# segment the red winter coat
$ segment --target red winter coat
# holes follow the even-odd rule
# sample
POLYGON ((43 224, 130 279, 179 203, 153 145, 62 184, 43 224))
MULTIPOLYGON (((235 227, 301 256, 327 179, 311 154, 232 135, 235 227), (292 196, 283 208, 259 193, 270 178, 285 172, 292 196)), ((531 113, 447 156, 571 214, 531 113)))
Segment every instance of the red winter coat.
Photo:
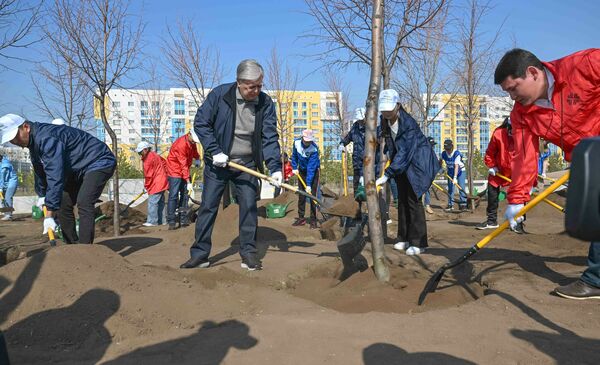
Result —
MULTIPOLYGON (((485 154, 484 163, 490 168, 495 167, 499 170, 498 172, 504 176, 511 178, 511 154, 514 148, 514 144, 512 136, 509 132, 509 128, 496 128, 493 133, 485 154)), ((509 182, 497 176, 488 175, 488 183, 495 187, 510 185, 509 182)))
POLYGON ((543 63, 555 78, 554 90, 551 99, 555 109, 542 108, 536 105, 524 106, 516 102, 511 113, 512 131, 514 139, 514 150, 512 164, 512 175, 513 181, 508 190, 508 201, 512 204, 524 203, 530 200, 529 192, 536 177, 538 169, 539 137, 560 147, 565 153, 565 159, 570 161, 572 151, 582 138, 600 135, 600 49, 588 49, 548 63, 543 63))
POLYGON ((169 188, 166 169, 166 161, 156 153, 152 151, 148 153, 143 161, 144 178, 145 178, 144 186, 148 194, 150 195, 159 193, 168 189, 169 188))
POLYGON ((185 134, 177 139, 172 145, 167 158, 167 170, 168 176, 172 177, 181 178, 187 181, 191 180, 189 170, 194 159, 199 159, 199 154, 196 147, 196 144, 188 140, 188 134, 185 134))

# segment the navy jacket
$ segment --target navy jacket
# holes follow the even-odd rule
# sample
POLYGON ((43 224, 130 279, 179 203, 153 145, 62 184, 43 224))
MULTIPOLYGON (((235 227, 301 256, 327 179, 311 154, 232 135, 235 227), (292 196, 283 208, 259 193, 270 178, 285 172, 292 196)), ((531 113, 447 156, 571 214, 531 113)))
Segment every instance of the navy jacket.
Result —
POLYGON ((320 162, 318 146, 313 141, 309 146, 305 148, 302 143, 301 139, 294 140, 291 162, 292 169, 306 172, 306 185, 311 187, 317 171, 320 167, 320 162))
POLYGON ((44 123, 28 122, 31 127, 30 137, 28 147, 35 174, 35 191, 40 196, 45 197, 45 203, 49 210, 58 210, 60 207, 65 180, 81 180, 86 172, 116 167, 116 158, 106 144, 84 131, 64 125, 55 125, 44 123))
MULTIPOLYGON (((194 130, 199 138, 207 157, 213 156, 219 153, 224 153, 229 156, 233 144, 236 121, 236 83, 221 84, 211 91, 204 102, 198 109, 194 122, 194 130)), ((281 171, 280 147, 278 142, 277 121, 275 106, 271 98, 261 91, 256 109, 255 128, 252 143, 253 157, 259 170, 263 171, 262 161, 264 160, 271 173, 281 171)), ((205 163, 212 165, 212 161, 205 158, 205 163)))
POLYGON ((362 171, 363 164, 363 160, 365 137, 365 123, 360 121, 355 121, 350 130, 340 143, 346 146, 350 143, 353 142, 353 155, 352 157, 353 169, 357 169, 362 171))
POLYGON ((398 132, 393 142, 391 137, 386 137, 386 146, 391 157, 392 161, 390 165, 386 170, 385 174, 390 178, 406 173, 413 190, 418 198, 427 191, 431 185, 439 168, 439 161, 432 147, 412 116, 403 109, 399 110, 398 127, 398 132))

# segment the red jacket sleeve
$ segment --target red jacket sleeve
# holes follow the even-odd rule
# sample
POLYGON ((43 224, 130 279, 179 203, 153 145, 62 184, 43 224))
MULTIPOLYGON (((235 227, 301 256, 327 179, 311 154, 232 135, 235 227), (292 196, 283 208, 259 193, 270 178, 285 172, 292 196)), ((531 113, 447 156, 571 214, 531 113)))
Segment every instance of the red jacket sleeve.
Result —
POLYGON ((498 145, 498 140, 496 131, 494 131, 491 139, 486 150, 484 160, 485 165, 490 168, 497 167, 497 163, 495 159, 497 155, 499 146, 498 145))
POLYGON ((514 143, 514 150, 512 154, 512 182, 508 190, 508 202, 511 204, 521 204, 530 200, 530 191, 536 179, 537 173, 537 161, 539 150, 539 138, 531 132, 522 116, 513 109, 511 113, 512 131, 514 143))

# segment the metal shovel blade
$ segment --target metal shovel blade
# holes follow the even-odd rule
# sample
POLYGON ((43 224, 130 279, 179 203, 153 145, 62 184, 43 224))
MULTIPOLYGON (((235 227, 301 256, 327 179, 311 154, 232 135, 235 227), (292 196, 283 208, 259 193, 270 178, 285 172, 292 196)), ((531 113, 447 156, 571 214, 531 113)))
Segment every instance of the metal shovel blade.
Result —
POLYGON ((426 297, 429 293, 433 293, 436 289, 444 274, 446 270, 446 265, 436 271, 427 282, 419 296, 418 301, 419 307, 423 303, 426 297))

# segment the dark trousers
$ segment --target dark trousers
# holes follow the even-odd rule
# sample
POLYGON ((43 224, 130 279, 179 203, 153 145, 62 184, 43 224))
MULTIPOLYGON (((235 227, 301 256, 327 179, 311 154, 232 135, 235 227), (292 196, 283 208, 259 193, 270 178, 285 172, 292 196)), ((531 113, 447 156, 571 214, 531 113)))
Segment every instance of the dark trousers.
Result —
POLYGON ((488 183, 487 190, 487 210, 486 208, 487 216, 487 223, 495 225, 497 224, 497 212, 499 204, 499 199, 500 187, 495 187, 488 183))
MULTIPOLYGON (((175 225, 176 221, 176 210, 179 208, 183 209, 187 209, 188 204, 187 181, 182 178, 168 176, 169 188, 169 193, 167 207, 167 223, 170 225, 175 225)), ((180 219, 182 224, 188 224, 187 214, 180 214, 180 219)))
POLYGON ((95 204, 102 192, 107 182, 111 177, 114 171, 114 167, 112 167, 85 173, 81 179, 66 179, 63 192, 61 204, 58 215, 64 239, 67 244, 77 243, 88 244, 93 243, 95 234, 95 204), (79 235, 77 234, 75 217, 73 209, 77 204, 79 219, 79 235))
MULTIPOLYGON (((310 218, 315 220, 316 216, 316 203, 312 199, 308 199, 306 196, 299 194, 298 201, 298 214, 299 218, 304 218, 305 214, 305 209, 306 199, 310 200, 310 218)), ((311 186, 312 195, 316 196, 318 187, 319 172, 318 169, 315 173, 311 186)), ((307 171, 299 170, 299 174, 302 179, 306 182, 307 171)), ((303 184, 298 180, 299 190, 306 191, 303 184)))
POLYGON ((361 170, 359 169, 354 168, 353 171, 353 186, 354 194, 356 194, 359 184, 360 178, 362 177, 361 170))
MULTIPOLYGON (((204 171, 204 188, 202 194, 202 199, 195 226, 195 239, 190 251, 191 258, 208 258, 211 250, 212 242, 211 237, 219 206, 226 184, 230 181, 234 182, 236 200, 239 206, 239 230, 240 252, 242 257, 256 254, 257 210, 257 202, 258 182, 256 178, 248 174, 231 169, 215 167, 211 164, 206 164, 204 171)), ((251 162, 244 165, 250 168, 255 168, 255 164, 251 162)))
POLYGON ((595 242, 591 242, 590 245, 588 257, 588 268, 584 272, 581 278, 581 280, 595 287, 600 288, 600 240, 595 242))
POLYGON ((420 198, 416 196, 408 179, 405 173, 396 177, 398 192, 398 241, 402 241, 409 242, 411 246, 415 246, 423 248, 428 246, 427 237, 427 229, 424 208, 420 202, 420 198))

